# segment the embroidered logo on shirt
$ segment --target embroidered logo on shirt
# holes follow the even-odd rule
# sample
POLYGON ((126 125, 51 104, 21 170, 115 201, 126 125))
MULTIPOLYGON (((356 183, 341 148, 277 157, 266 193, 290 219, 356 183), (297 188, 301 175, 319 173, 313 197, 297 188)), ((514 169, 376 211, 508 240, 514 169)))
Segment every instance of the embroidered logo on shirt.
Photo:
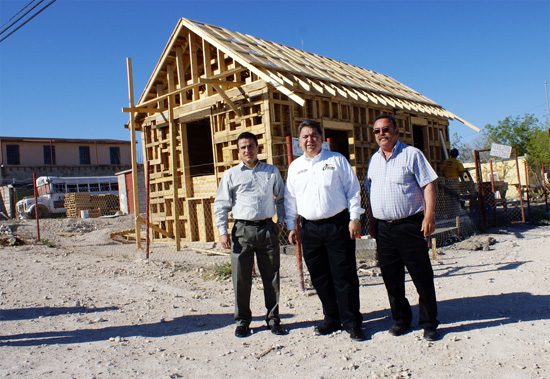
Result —
POLYGON ((323 171, 326 170, 334 170, 337 168, 334 166, 330 166, 327 164, 325 164, 325 167, 324 165, 322 169, 323 171))
POLYGON ((308 169, 304 169, 299 171, 298 170, 297 175, 300 174, 304 173, 308 171, 308 169))

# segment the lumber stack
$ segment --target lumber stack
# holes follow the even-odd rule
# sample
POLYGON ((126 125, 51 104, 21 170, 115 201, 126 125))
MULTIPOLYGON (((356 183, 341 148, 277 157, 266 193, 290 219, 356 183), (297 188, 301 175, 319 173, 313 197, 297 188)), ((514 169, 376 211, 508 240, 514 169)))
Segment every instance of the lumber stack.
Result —
POLYGON ((88 217, 92 218, 107 215, 112 215, 119 211, 119 201, 118 196, 111 194, 94 195, 81 193, 70 193, 65 196, 64 205, 66 209, 66 216, 72 218, 80 218, 83 210, 88 210, 88 217))

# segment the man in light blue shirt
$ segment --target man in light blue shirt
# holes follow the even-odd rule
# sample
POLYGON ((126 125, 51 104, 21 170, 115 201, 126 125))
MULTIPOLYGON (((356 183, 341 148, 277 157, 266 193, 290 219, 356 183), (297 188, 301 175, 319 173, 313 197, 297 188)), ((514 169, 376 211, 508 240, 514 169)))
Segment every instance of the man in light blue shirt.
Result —
POLYGON ((374 133, 380 148, 370 159, 365 186, 370 196, 370 234, 377 239, 378 260, 390 303, 394 325, 389 329, 389 333, 396 336, 406 333, 410 327, 412 316, 411 307, 405 295, 405 266, 419 294, 419 324, 424 330, 424 339, 431 341, 438 339, 437 325, 438 327, 436 297, 433 279, 433 273, 428 252, 427 239, 435 229, 435 195, 433 181, 437 179, 437 175, 419 149, 398 142, 399 131, 395 119, 391 116, 383 114, 374 119, 374 133))
POLYGON ((273 334, 283 335, 288 332, 280 325, 279 308, 279 297, 280 279, 279 275, 280 257, 278 234, 280 230, 280 222, 274 223, 272 219, 277 211, 278 220, 284 220, 284 184, 277 167, 257 160, 258 144, 256 135, 246 132, 238 135, 237 142, 241 163, 225 172, 220 183, 214 203, 215 221, 220 233, 220 244, 226 249, 231 248, 231 258, 232 278, 235 294, 235 319, 237 326, 234 334, 238 337, 247 337, 250 333, 250 324, 252 316, 250 308, 250 300, 252 281, 252 270, 254 262, 255 253, 263 283, 265 303, 267 311, 266 324, 273 334), (228 214, 230 210, 235 221, 230 237, 228 233, 228 214))

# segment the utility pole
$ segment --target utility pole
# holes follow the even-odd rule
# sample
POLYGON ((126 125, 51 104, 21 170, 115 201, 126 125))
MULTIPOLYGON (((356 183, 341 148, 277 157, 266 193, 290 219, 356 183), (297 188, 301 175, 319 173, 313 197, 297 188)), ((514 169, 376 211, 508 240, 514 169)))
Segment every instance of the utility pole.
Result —
MULTIPOLYGON (((549 125, 550 123, 550 108, 548 100, 547 84, 546 80, 544 83, 545 87, 546 98, 547 106, 547 110, 549 125)), ((549 135, 550 137, 550 126, 548 130, 549 135)))

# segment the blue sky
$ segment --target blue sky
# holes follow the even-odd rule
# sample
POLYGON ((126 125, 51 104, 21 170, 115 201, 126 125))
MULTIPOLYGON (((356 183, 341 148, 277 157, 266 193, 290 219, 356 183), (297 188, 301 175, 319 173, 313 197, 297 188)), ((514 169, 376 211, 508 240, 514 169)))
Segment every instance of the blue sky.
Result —
MULTIPOLYGON (((541 120, 547 120, 547 112, 544 81, 550 82, 550 1, 284 1, 188 1, 58 0, 47 9, 0 44, 0 136, 129 139, 129 133, 123 126, 129 119, 120 109, 128 105, 126 57, 132 58, 136 101, 141 94, 179 18, 184 17, 298 48, 332 58, 385 74, 412 88, 480 128, 511 116, 533 113, 541 120)), ((4 24, 31 0, 0 0, 0 24, 4 24)), ((479 134, 454 120, 450 128, 468 141, 479 134)))

